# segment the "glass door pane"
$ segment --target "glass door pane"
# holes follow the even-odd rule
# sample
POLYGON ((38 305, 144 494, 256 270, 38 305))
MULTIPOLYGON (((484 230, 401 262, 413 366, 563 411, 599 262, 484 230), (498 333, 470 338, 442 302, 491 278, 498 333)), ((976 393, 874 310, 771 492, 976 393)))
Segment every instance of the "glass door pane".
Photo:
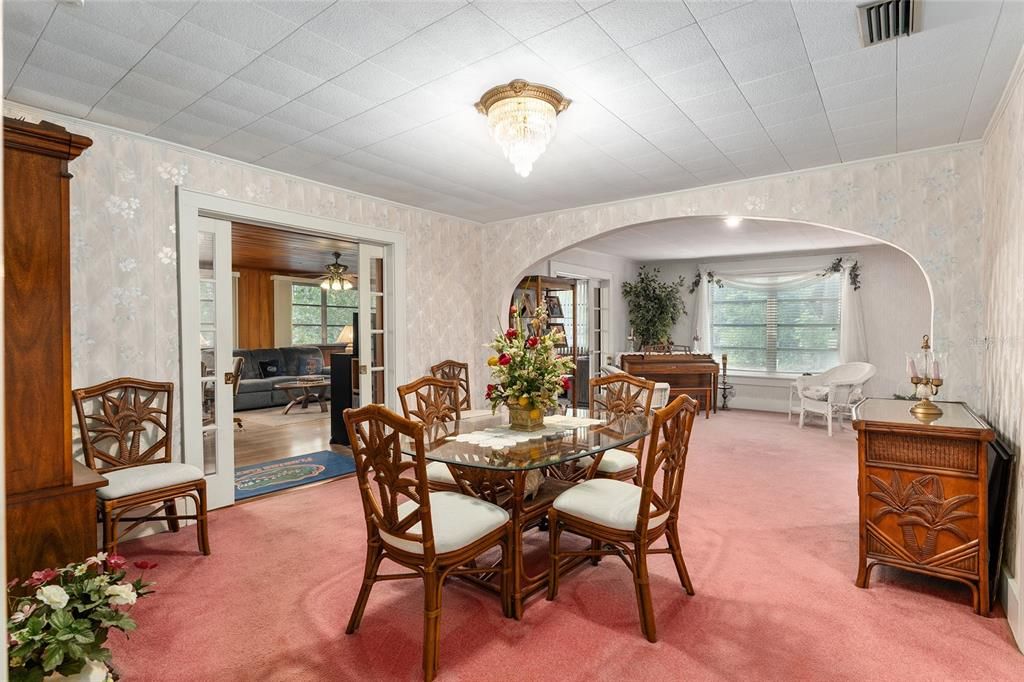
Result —
POLYGON ((360 404, 387 404, 393 402, 389 393, 391 364, 390 349, 389 309, 391 302, 391 287, 388 281, 384 248, 376 246, 360 244, 360 283, 360 404))

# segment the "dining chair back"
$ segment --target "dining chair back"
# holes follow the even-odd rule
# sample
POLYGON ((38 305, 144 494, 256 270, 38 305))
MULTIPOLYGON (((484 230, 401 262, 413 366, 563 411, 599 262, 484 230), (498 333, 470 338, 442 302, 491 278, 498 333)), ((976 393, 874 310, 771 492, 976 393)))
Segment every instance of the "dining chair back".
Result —
MULTIPOLYGON (((590 405, 592 410, 599 410, 615 416, 650 414, 652 402, 655 392, 655 383, 623 372, 592 378, 590 386, 590 405)), ((612 449, 604 451, 593 475, 602 478, 613 478, 619 480, 635 480, 638 470, 637 453, 642 452, 644 442, 642 438, 636 445, 628 448, 612 449)))
POLYGON ((415 419, 427 426, 440 422, 456 421, 460 418, 459 383, 453 379, 443 379, 432 376, 425 376, 397 388, 399 399, 405 419, 415 419))
POLYGON ((467 363, 449 359, 436 364, 431 367, 431 375, 438 378, 445 379, 451 379, 457 381, 459 386, 458 401, 460 410, 467 411, 472 409, 471 405, 469 373, 469 367, 467 363))
POLYGON ((172 532, 180 530, 180 520, 196 520, 199 548, 205 555, 210 553, 207 523, 206 485, 203 471, 193 465, 172 461, 173 404, 173 383, 124 377, 72 392, 86 465, 107 479, 107 485, 96 490, 103 527, 103 544, 106 552, 115 552, 120 537, 143 523, 151 521, 165 521, 172 532), (195 514, 179 514, 177 503, 178 499, 195 504, 195 514), (143 510, 143 516, 125 516, 134 510, 143 510), (131 523, 124 530, 121 523, 131 523))
POLYGON ((699 403, 688 396, 682 394, 666 407, 655 412, 647 451, 641 462, 640 478, 642 491, 635 532, 643 536, 651 526, 651 520, 666 515, 676 518, 678 514, 690 437, 699 403), (659 483, 656 479, 659 471, 663 474, 659 483))
POLYGON ((373 585, 380 580, 420 578, 424 581, 424 641, 423 664, 424 679, 430 681, 437 675, 440 632, 441 590, 449 575, 499 575, 502 612, 511 616, 511 561, 509 549, 509 513, 497 506, 456 492, 430 492, 427 482, 423 424, 405 418, 380 405, 372 404, 358 409, 346 409, 343 415, 354 459, 367 530, 367 550, 363 581, 352 612, 346 632, 353 635, 358 629, 373 585), (413 571, 408 573, 380 575, 378 571, 385 558, 413 571), (477 565, 476 558, 496 547, 501 548, 501 562, 496 564, 477 565), (407 450, 412 449, 413 459, 403 456, 403 438, 407 450))

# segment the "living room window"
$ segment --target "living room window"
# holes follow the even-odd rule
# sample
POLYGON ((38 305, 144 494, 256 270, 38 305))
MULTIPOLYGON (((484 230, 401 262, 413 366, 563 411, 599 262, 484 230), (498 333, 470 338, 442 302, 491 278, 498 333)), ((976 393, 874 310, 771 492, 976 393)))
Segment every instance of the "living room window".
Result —
POLYGON ((726 284, 722 287, 712 286, 712 351, 714 355, 728 354, 730 368, 775 373, 821 372, 839 363, 841 275, 831 275, 795 288, 773 289, 749 289, 726 284))
POLYGON ((325 290, 316 284, 291 283, 291 345, 324 345, 336 343, 344 326, 352 324, 353 315, 358 309, 358 293, 357 289, 345 290, 325 290))

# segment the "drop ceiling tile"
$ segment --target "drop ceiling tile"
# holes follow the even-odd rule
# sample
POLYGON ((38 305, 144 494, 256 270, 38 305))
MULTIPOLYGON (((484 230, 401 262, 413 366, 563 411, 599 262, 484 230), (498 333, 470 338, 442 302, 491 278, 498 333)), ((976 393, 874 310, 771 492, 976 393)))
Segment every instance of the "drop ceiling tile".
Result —
POLYGON ((317 134, 306 138, 295 143, 294 147, 301 150, 323 155, 329 158, 337 158, 354 151, 354 147, 342 143, 321 134, 317 134))
POLYGON ((773 147, 772 143, 766 132, 761 128, 738 134, 716 137, 709 137, 715 146, 727 155, 739 152, 745 150, 767 148, 773 147))
POLYGON ((235 74, 236 78, 265 90, 279 94, 287 98, 292 99, 310 91, 323 83, 322 79, 265 55, 263 55, 235 74))
POLYGON ((796 33, 796 40, 802 45, 799 35, 799 28, 789 3, 773 2, 752 2, 731 11, 701 20, 700 25, 709 41, 720 54, 742 51, 758 43, 769 42, 780 37, 789 37, 796 33))
POLYGON ((675 162, 660 151, 657 151, 652 153, 628 158, 622 160, 623 164, 635 172, 643 174, 647 174, 664 172, 679 173, 682 169, 675 162))
MULTIPOLYGON (((73 4, 59 3, 54 16, 63 15, 76 25, 89 24, 111 31, 140 43, 151 46, 167 33, 190 8, 190 3, 162 3, 146 1, 117 0, 112 2, 92 2, 77 6, 73 4)), ((50 3, 34 3, 46 6, 50 3)))
POLYGON ((783 161, 782 157, 777 148, 771 145, 759 147, 739 150, 726 153, 727 158, 742 170, 745 167, 767 164, 775 164, 783 161))
POLYGON ((469 64, 494 54, 516 43, 518 40, 474 6, 469 5, 442 18, 420 31, 420 36, 463 64, 469 64))
POLYGON ((745 177, 739 170, 734 167, 718 169, 704 171, 694 171, 693 174, 704 184, 708 185, 729 182, 742 179, 745 177))
POLYGON ((821 2, 817 0, 792 0, 792 7, 801 31, 809 58, 815 61, 855 52, 862 49, 875 50, 883 45, 862 48, 858 23, 857 6, 863 0, 839 0, 831 2, 821 2))
POLYGON ((792 170, 786 160, 780 155, 774 158, 760 160, 749 164, 737 164, 737 168, 745 175, 750 178, 753 178, 787 172, 792 170))
POLYGON ((204 96, 188 107, 183 112, 211 122, 229 127, 233 130, 244 127, 259 118, 259 114, 219 101, 209 96, 204 96))
POLYGON ((766 127, 766 131, 776 144, 790 144, 801 141, 818 140, 829 143, 833 142, 832 133, 827 116, 823 111, 798 118, 793 118, 771 126, 766 127))
POLYGON ((725 156, 716 150, 712 153, 701 157, 688 159, 684 162, 680 161, 687 170, 695 175, 702 173, 727 170, 731 172, 736 172, 736 166, 725 156))
POLYGON ((897 146, 895 141, 891 142, 880 140, 872 140, 872 141, 861 143, 857 143, 850 145, 839 145, 839 151, 843 162, 849 162, 860 159, 869 158, 893 154, 897 152, 897 146))
POLYGON ((333 115, 346 119, 368 110, 374 106, 371 101, 343 88, 328 82, 295 100, 333 115))
POLYGON ((329 82, 331 84, 352 92, 364 99, 374 103, 380 103, 394 98, 412 90, 415 86, 408 81, 382 67, 370 62, 364 62, 329 82))
POLYGON ((298 27, 297 23, 252 3, 238 0, 219 0, 215 2, 198 2, 185 17, 185 21, 199 26, 209 31, 252 49, 261 51, 267 50, 298 27))
POLYGON ((526 44, 543 59, 561 69, 572 69, 618 51, 619 47, 607 35, 589 16, 584 15, 543 33, 528 40, 526 44))
POLYGON ((616 159, 621 160, 627 159, 650 154, 658 151, 652 144, 640 136, 635 134, 623 137, 617 141, 605 144, 597 145, 600 150, 616 159))
POLYGON ((251 62, 258 56, 259 52, 234 42, 189 22, 181 21, 174 26, 157 45, 161 49, 178 57, 197 64, 216 64, 218 70, 228 73, 234 73, 251 62))
POLYGON ((295 100, 268 114, 269 118, 305 131, 317 132, 333 126, 343 121, 345 117, 323 111, 295 100))
POLYGON ((269 140, 282 143, 282 146, 292 144, 311 135, 314 131, 307 130, 269 117, 264 117, 247 126, 243 130, 248 133, 269 140))
POLYGON ((703 121, 743 112, 750 113, 750 108, 742 94, 734 85, 728 88, 696 98, 679 102, 680 109, 693 121, 699 123, 703 121))
POLYGON ((895 96, 871 101, 845 108, 827 110, 831 126, 835 130, 853 127, 882 120, 887 120, 894 124, 897 111, 897 101, 895 96))
POLYGON ((138 132, 147 133, 174 115, 176 110, 123 94, 113 90, 106 94, 93 108, 87 117, 89 120, 138 132))
POLYGON ((335 0, 258 0, 256 4, 296 24, 304 24, 331 5, 335 0))
POLYGON ((253 162, 286 146, 281 142, 261 137, 245 130, 239 130, 207 147, 207 151, 248 162, 253 162))
POLYGON ((1000 20, 993 35, 984 63, 979 75, 971 105, 960 140, 979 139, 983 134, 1002 95, 1008 74, 1012 73, 1016 61, 1024 43, 1024 2, 1008 2, 1003 4, 1000 20))
POLYGON ((26 65, 19 76, 15 85, 8 91, 8 97, 14 101, 42 108, 47 110, 64 112, 70 115, 84 118, 95 104, 108 92, 109 88, 105 86, 98 86, 38 69, 30 65, 26 65))
POLYGON ((26 63, 26 67, 31 66, 38 70, 81 81, 90 85, 111 87, 127 73, 126 69, 75 52, 63 46, 51 43, 44 38, 38 41, 26 63))
POLYGON ((46 27, 44 34, 48 41, 60 45, 72 47, 80 53, 109 64, 128 69, 144 56, 152 44, 147 44, 119 34, 113 28, 97 26, 81 20, 76 13, 65 11, 56 11, 46 27))
POLYGON ((691 138, 681 143, 670 146, 663 146, 665 154, 679 163, 688 166, 695 161, 701 160, 718 159, 723 163, 729 163, 715 145, 702 135, 699 137, 691 138))
POLYGON ((896 45, 898 41, 890 41, 833 57, 812 62, 815 77, 819 86, 825 88, 855 81, 885 73, 895 73, 897 69, 897 59, 896 45))
POLYGON ((765 127, 775 126, 790 121, 804 118, 813 114, 823 113, 824 109, 818 92, 814 90, 793 98, 761 106, 754 107, 754 113, 765 127))
POLYGON ((652 109, 673 106, 671 100, 651 81, 647 80, 633 86, 628 87, 613 93, 602 93, 594 97, 614 114, 623 117, 652 110, 652 109))
POLYGON ((802 152, 788 152, 784 151, 783 155, 786 161, 792 169, 798 169, 811 168, 841 163, 841 158, 835 145, 831 145, 830 147, 817 150, 802 152))
POLYGON ((895 144, 897 135, 897 128, 895 119, 877 121, 858 126, 839 129, 833 131, 836 144, 840 146, 849 146, 870 141, 885 140, 895 144))
POLYGON ((3 74, 4 92, 6 93, 14 82, 36 42, 36 37, 25 34, 12 30, 6 30, 3 36, 3 74))
POLYGON ((445 53, 421 35, 414 35, 391 47, 374 57, 370 63, 383 68, 392 74, 400 76, 412 86, 419 86, 461 69, 465 64, 449 54, 445 53))
POLYGON ((386 17, 375 10, 371 2, 337 2, 318 16, 316 21, 311 23, 308 28, 322 37, 364 58, 369 57, 395 44, 410 35, 413 31, 406 27, 389 22, 386 17))
POLYGON ((934 61, 929 64, 915 67, 901 68, 897 74, 897 90, 900 97, 938 87, 955 84, 961 89, 969 93, 973 91, 982 63, 980 54, 977 59, 967 60, 955 59, 934 61))
POLYGON ((656 38, 693 23, 694 19, 684 4, 678 1, 648 0, 616 0, 594 10, 590 15, 621 47, 628 48, 656 38))
POLYGON ((737 82, 743 83, 764 78, 801 67, 809 64, 798 32, 794 32, 772 40, 754 44, 742 49, 725 53, 720 52, 721 60, 737 82))
POLYGON ((686 0, 686 4, 688 8, 695 20, 700 21, 722 13, 730 11, 749 3, 752 0, 686 0))
POLYGON ((470 0, 391 0, 387 2, 372 3, 377 11, 393 24, 400 25, 413 32, 419 31, 429 26, 464 7, 470 0))
POLYGON ((709 61, 718 61, 718 57, 698 25, 692 25, 631 48, 627 52, 646 73, 653 78, 693 67, 696 64, 709 61))
POLYGON ((638 67, 628 55, 620 51, 605 57, 568 71, 567 75, 576 86, 595 96, 612 92, 641 83, 649 79, 647 75, 638 67))
POLYGON ((956 84, 948 84, 922 91, 900 95, 898 117, 913 116, 925 117, 932 113, 932 118, 935 122, 948 123, 948 119, 952 117, 958 117, 957 125, 961 125, 969 107, 971 93, 967 92, 956 84))
POLYGON ((738 86, 752 107, 763 106, 790 99, 813 92, 817 95, 818 87, 814 73, 809 65, 803 65, 794 69, 769 76, 765 78, 742 83, 738 86))
POLYGON ((233 132, 236 128, 219 124, 185 112, 180 112, 149 133, 158 138, 170 140, 179 144, 202 149, 233 132))
POLYGON ((381 105, 387 110, 416 124, 426 123, 451 114, 460 105, 437 96, 427 88, 421 87, 381 105))
POLYGON ((260 158, 260 165, 284 172, 299 175, 313 167, 330 160, 330 157, 314 152, 307 151, 293 147, 287 147, 260 158))
POLYGON ((133 71, 127 74, 112 88, 111 92, 115 92, 126 97, 157 105, 177 112, 193 103, 204 94, 201 90, 174 86, 143 75, 137 72, 133 71))
POLYGON ((410 124, 399 116, 379 108, 356 116, 320 133, 328 138, 356 148, 360 148, 384 139, 410 128, 410 124))
POLYGON ((519 0, 478 0, 473 4, 519 40, 525 40, 577 17, 584 11, 576 2, 523 2, 519 0))
POLYGON ((223 73, 207 67, 198 65, 161 50, 154 48, 134 67, 133 72, 146 76, 163 83, 168 83, 189 91, 200 93, 208 92, 226 80, 230 74, 223 73))
POLYGON ((821 96, 826 109, 840 109, 854 106, 874 100, 884 99, 896 96, 896 73, 883 73, 878 75, 860 80, 845 83, 821 89, 821 96))
POLYGON ((288 102, 289 98, 236 78, 232 77, 209 92, 205 96, 219 102, 259 115, 263 115, 279 107, 288 102))
POLYGON ((711 94, 734 86, 734 81, 732 77, 721 63, 717 59, 698 64, 692 67, 653 78, 659 87, 672 99, 677 102, 688 100, 711 94))
POLYGON ((686 144, 698 141, 706 141, 706 137, 697 126, 684 117, 670 127, 655 131, 649 131, 642 133, 650 142, 666 152, 686 144))
POLYGON ((691 137, 700 133, 689 119, 673 103, 663 107, 639 111, 623 117, 624 122, 637 132, 651 140, 652 135, 660 133, 678 134, 691 137))
POLYGON ((303 72, 314 76, 322 81, 338 76, 361 61, 359 56, 305 28, 301 28, 285 38, 266 53, 266 55, 303 72))
POLYGON ((30 37, 34 40, 38 38, 42 32, 44 27, 56 9, 56 4, 38 2, 34 0, 8 0, 2 4, 3 20, 3 25, 5 36, 8 31, 16 31, 30 37))

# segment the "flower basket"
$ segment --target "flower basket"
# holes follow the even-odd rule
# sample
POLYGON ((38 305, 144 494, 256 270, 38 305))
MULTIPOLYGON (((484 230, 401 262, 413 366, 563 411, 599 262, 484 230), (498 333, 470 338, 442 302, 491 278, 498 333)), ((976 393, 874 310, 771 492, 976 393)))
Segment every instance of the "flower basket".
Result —
POLYGON ((519 304, 511 306, 512 326, 503 332, 495 332, 494 340, 486 346, 496 353, 488 359, 493 383, 488 385, 485 396, 495 412, 503 404, 509 408, 511 429, 522 431, 532 431, 542 428, 544 412, 558 405, 558 398, 568 387, 568 376, 574 372, 573 359, 558 355, 556 348, 564 343, 564 333, 547 327, 547 309, 542 303, 537 307, 529 328, 522 323, 519 304))
POLYGON ((544 416, 542 411, 516 406, 509 406, 510 424, 510 428, 514 430, 527 432, 542 429, 544 425, 544 416))

